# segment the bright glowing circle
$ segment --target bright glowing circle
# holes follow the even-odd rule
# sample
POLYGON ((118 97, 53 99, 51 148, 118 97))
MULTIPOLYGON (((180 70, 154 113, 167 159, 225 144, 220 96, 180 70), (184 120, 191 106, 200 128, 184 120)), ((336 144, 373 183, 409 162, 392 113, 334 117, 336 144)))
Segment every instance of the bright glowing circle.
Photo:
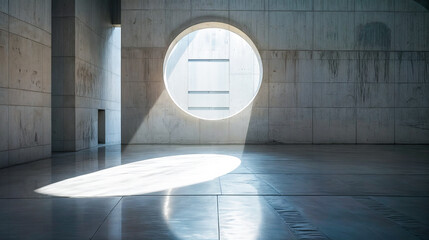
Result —
POLYGON ((163 71, 165 85, 168 93, 176 105, 185 112, 197 118, 208 120, 218 120, 228 118, 237 114, 249 106, 259 91, 262 81, 263 69, 260 55, 256 47, 247 35, 238 29, 227 24, 215 22, 208 22, 195 25, 185 30, 176 37, 168 48, 164 62, 163 71))
POLYGON ((158 192, 199 183, 211 180, 231 172, 241 164, 240 159, 229 155, 207 154, 191 154, 189 155, 178 155, 144 160, 114 167, 60 181, 35 190, 37 193, 55 196, 66 197, 73 197, 77 198, 92 197, 127 196, 158 192))

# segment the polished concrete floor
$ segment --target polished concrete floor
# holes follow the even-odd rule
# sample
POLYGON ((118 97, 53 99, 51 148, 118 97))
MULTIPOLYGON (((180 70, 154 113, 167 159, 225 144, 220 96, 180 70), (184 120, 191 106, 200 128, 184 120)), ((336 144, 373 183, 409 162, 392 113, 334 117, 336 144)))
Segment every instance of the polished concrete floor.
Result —
POLYGON ((8 168, 0 169, 0 239, 234 239, 336 239, 340 240, 361 239, 429 239, 429 146, 419 146, 305 145, 191 146, 143 145, 127 146, 114 145, 74 153, 56 154, 51 158, 8 168), (219 154, 209 158, 189 154, 219 154), (194 161, 187 161, 187 156, 193 156, 194 161))

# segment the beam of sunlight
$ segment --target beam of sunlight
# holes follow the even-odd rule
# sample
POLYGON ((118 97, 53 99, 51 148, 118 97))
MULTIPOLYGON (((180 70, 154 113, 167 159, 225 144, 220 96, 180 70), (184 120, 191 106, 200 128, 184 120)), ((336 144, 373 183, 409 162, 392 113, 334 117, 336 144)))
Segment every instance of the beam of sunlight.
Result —
MULTIPOLYGON (((225 121, 231 121, 234 127, 230 131, 231 138, 221 143, 225 143, 243 144, 247 142, 259 142, 264 138, 259 131, 255 131, 248 133, 248 126, 252 118, 258 119, 258 116, 253 116, 252 106, 256 100, 259 106, 264 105, 264 100, 268 91, 258 91, 262 86, 263 65, 258 50, 249 37, 242 31, 230 25, 218 22, 205 22, 194 25, 183 31, 175 38, 168 48, 164 62, 162 72, 164 82, 173 75, 178 75, 177 80, 186 79, 188 68, 181 68, 177 65, 182 62, 188 65, 189 59, 189 51, 188 46, 194 42, 196 36, 189 34, 198 30, 210 28, 218 28, 230 31, 237 38, 242 38, 251 45, 247 46, 252 49, 258 57, 248 58, 246 54, 245 59, 252 59, 254 72, 260 74, 250 74, 248 79, 253 79, 253 97, 249 104, 240 112, 225 121), (170 68, 166 70, 166 65, 170 54, 174 50, 177 52, 171 60, 170 68), (182 46, 179 42, 183 38, 188 39, 188 42, 182 46), (181 73, 181 69, 185 71, 181 73)), ((135 121, 129 121, 130 126, 123 128, 123 144, 168 143, 177 143, 177 140, 171 138, 172 133, 176 131, 182 120, 193 121, 193 119, 183 114, 181 108, 176 104, 171 96, 173 92, 169 92, 165 86, 161 86, 162 89, 150 89, 151 94, 155 96, 151 104, 146 107, 145 111, 136 111, 134 108, 122 109, 133 117, 129 117, 135 121)), ((171 87, 183 90, 185 93, 189 93, 188 85, 178 81, 171 80, 171 87)), ((207 141, 200 141, 197 134, 197 138, 186 139, 186 141, 195 142, 203 144, 210 143, 207 141)), ((239 62, 244 55, 236 51, 233 55, 236 57, 235 62, 239 62)), ((199 123, 191 126, 191 129, 200 132, 198 129, 199 123)), ((189 102, 188 97, 184 97, 179 101, 184 102, 189 102)), ((237 73, 236 78, 243 80, 242 75, 237 73)), ((261 109, 257 109, 256 112, 260 114, 261 109)), ((124 146, 125 150, 129 146, 124 146)), ((214 127, 217 125, 210 125, 214 127)))
POLYGON ((55 196, 83 198, 84 197, 101 197, 138 195, 163 191, 171 189, 200 183, 211 180, 228 173, 232 171, 242 163, 239 158, 227 155, 209 154, 191 154, 189 155, 179 155, 149 159, 122 165, 75 177, 51 184, 35 190, 35 192, 42 194, 55 196))

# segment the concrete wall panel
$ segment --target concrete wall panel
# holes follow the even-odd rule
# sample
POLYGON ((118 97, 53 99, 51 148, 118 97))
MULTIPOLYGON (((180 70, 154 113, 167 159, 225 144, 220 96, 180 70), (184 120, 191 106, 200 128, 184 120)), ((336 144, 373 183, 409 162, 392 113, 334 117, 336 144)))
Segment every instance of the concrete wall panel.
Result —
POLYGON ((8 47, 8 32, 0 30, 0 72, 3 74, 0 74, 0 87, 8 87, 8 64, 9 60, 8 55, 9 48, 8 47))
POLYGON ((9 0, 0 0, 0 12, 8 13, 8 4, 9 0))
POLYGON ((408 83, 427 83, 429 80, 429 53, 405 52, 399 54, 397 59, 395 61, 394 70, 395 82, 408 83))
POLYGON ((42 91, 43 77, 43 65, 42 60, 43 54, 43 50, 46 46, 40 44, 13 34, 9 34, 9 87, 13 88, 29 90, 36 91, 42 91))
POLYGON ((354 50, 354 34, 353 30, 354 18, 354 13, 346 12, 314 12, 314 33, 313 49, 318 50, 354 50))
POLYGON ((9 23, 10 33, 16 34, 17 35, 31 40, 42 44, 47 46, 51 46, 51 35, 50 33, 45 31, 30 24, 20 20, 13 17, 9 17, 9 23))
POLYGON ((121 8, 122 10, 133 9, 138 10, 136 9, 141 9, 142 3, 142 1, 140 0, 121 0, 121 8))
MULTIPOLYGON (((8 149, 8 138, 8 119, 9 121, 8 112, 8 107, 6 106, 0 105, 0 136, 2 136, 0 139, 0 152, 9 150, 8 149)), ((1 166, 3 164, 1 163, 0 163, 1 166)))
POLYGON ((106 144, 120 143, 120 108, 120 90, 121 86, 120 73, 121 65, 120 40, 120 30, 113 28, 110 22, 110 7, 107 1, 99 0, 89 1, 77 0, 67 4, 60 0, 54 0, 54 6, 61 14, 54 16, 54 23, 53 62, 54 70, 52 74, 53 79, 52 94, 54 100, 59 101, 55 105, 55 109, 52 113, 53 119, 53 134, 52 138, 54 151, 75 151, 96 146, 98 142, 98 110, 105 110, 106 125, 109 129, 106 133, 106 144), (74 11, 63 9, 68 7, 74 7, 74 11))
POLYGON ((356 143, 356 108, 314 108, 313 111, 313 143, 321 143, 325 144, 330 143, 356 143))
POLYGON ((274 51, 269 53, 268 60, 268 66, 264 64, 264 72, 268 75, 270 83, 285 82, 313 82, 313 78, 312 71, 314 61, 312 61, 313 55, 311 52, 301 51, 274 51))
MULTIPOLYGON (((58 17, 53 21, 52 26, 53 31, 52 34, 52 56, 62 56, 70 57, 75 56, 75 37, 74 39, 75 31, 75 22, 73 17, 58 17)), ((72 2, 74 1, 69 1, 72 2)))
POLYGON ((0 30, 8 31, 8 26, 9 16, 7 14, 0 11, 0 30))
POLYGON ((196 10, 228 10, 229 5, 229 1, 227 0, 219 0, 215 1, 209 0, 200 0, 198 1, 192 1, 192 8, 196 10))
POLYGON ((312 107, 312 83, 269 83, 269 106, 272 107, 312 107))
POLYGON ((394 144, 394 112, 393 108, 357 108, 357 127, 356 125, 357 133, 357 143, 370 144, 385 143, 394 144))
POLYGON ((313 38, 312 30, 313 28, 313 12, 281 12, 273 11, 269 13, 269 49, 288 50, 309 50, 312 48, 313 38))
POLYGON ((51 32, 51 0, 16 0, 12 1, 9 1, 9 15, 31 24, 40 28, 48 32, 51 32))
POLYGON ((266 27, 268 23, 268 14, 264 11, 231 11, 229 16, 231 24, 237 27, 247 34, 257 45, 258 49, 261 50, 268 49, 268 33, 269 29, 266 27))
POLYGON ((413 84, 411 83, 407 84, 399 83, 395 85, 395 107, 424 107, 429 108, 429 84, 413 84))
POLYGON ((429 47, 429 31, 426 30, 429 29, 429 15, 428 11, 423 13, 399 13, 395 14, 395 22, 394 26, 396 32, 400 33, 395 40, 394 46, 395 50, 402 51, 427 51, 429 47))
POLYGON ((251 11, 260 10, 264 10, 265 8, 265 0, 230 0, 229 3, 230 4, 229 9, 232 10, 253 10, 251 11))
MULTIPOLYGON (((266 108, 258 108, 254 106, 251 110, 249 122, 248 126, 241 121, 240 124, 246 126, 247 129, 245 141, 241 140, 239 140, 243 142, 241 143, 255 143, 268 142, 270 138, 269 137, 269 109, 265 107, 266 108)), ((231 127, 231 121, 230 123, 230 129, 231 127)))
POLYGON ((355 107, 356 103, 356 84, 352 83, 313 83, 313 107, 355 107))
POLYGON ((355 0, 355 10, 358 11, 393 11, 395 4, 394 6, 395 1, 389 0, 379 0, 375 1, 369 0, 355 0))
POLYGON ((313 1, 311 0, 268 0, 268 9, 271 10, 294 10, 307 11, 312 10, 313 6, 313 1))
POLYGON ((200 143, 205 144, 217 144, 226 142, 230 142, 229 139, 229 119, 225 119, 227 120, 210 121, 204 120, 200 120, 200 133, 199 137, 200 139, 200 143))
POLYGON ((142 46, 143 36, 143 29, 139 24, 142 20, 142 14, 140 11, 134 10, 128 10, 130 11, 125 11, 123 12, 127 14, 121 14, 121 20, 122 26, 121 24, 122 31, 128 33, 122 35, 121 41, 123 45, 123 46, 132 47, 140 47, 142 46))
POLYGON ((390 83, 395 81, 395 56, 391 56, 389 53, 381 52, 362 52, 357 54, 356 67, 356 72, 355 76, 356 78, 356 82, 362 84, 371 82, 372 83, 390 83))
POLYGON ((313 117, 311 108, 271 108, 269 111, 269 136, 274 142, 289 143, 312 143, 312 131, 313 123, 312 121, 313 117))
MULTIPOLYGON (((52 2, 52 17, 71 17, 75 15, 75 1, 65 0, 56 0, 52 2)), ((52 22, 52 25, 56 24, 54 23, 56 22, 52 22)))
MULTIPOLYGON (((390 12, 355 12, 355 25, 354 29, 355 33, 355 49, 360 50, 390 50, 394 48, 395 40, 396 42, 397 38, 395 38, 396 29, 394 24, 395 14, 390 12)), ((367 1, 376 3, 377 1, 367 1)))
POLYGON ((50 138, 51 132, 51 98, 50 94, 51 86, 51 2, 47 0, 37 1, 32 0, 28 1, 8 1, 0 0, 0 7, 0 122, 0 167, 4 167, 49 157, 51 153, 51 142, 50 138))
MULTIPOLYGON (((357 69, 356 68, 357 61, 355 59, 355 54, 352 52, 330 51, 317 51, 312 55, 314 55, 312 63, 312 76, 313 82, 351 83, 355 82, 356 74, 357 69)), ((307 67, 306 71, 310 70, 307 67)))
POLYGON ((314 10, 321 11, 354 11, 355 7, 355 0, 314 0, 314 10))
POLYGON ((122 5, 122 65, 121 72, 124 79, 122 86, 122 140, 124 144, 153 143, 187 144, 258 143, 276 142, 283 143, 313 143, 317 144, 342 143, 376 144, 383 143, 428 143, 425 125, 427 121, 428 98, 427 87, 429 72, 427 10, 414 0, 373 1, 365 0, 267 0, 195 1, 185 0, 145 1, 123 0, 122 5), (199 120, 182 112, 171 100, 165 89, 162 73, 162 66, 168 45, 180 32, 194 24, 205 21, 218 21, 230 24, 240 29, 250 37, 257 47, 262 59, 264 75, 261 89, 251 106, 232 118, 220 121, 209 121, 199 120))
POLYGON ((404 11, 409 12, 426 12, 428 11, 422 4, 418 3, 419 1, 401 0, 395 0, 395 11, 404 12, 404 11))
POLYGON ((394 107, 395 92, 394 88, 395 84, 387 84, 379 83, 381 84, 373 83, 365 83, 367 84, 357 85, 357 107, 394 107))
POLYGON ((395 111, 395 143, 410 144, 428 143, 429 139, 429 108, 396 108, 395 111))
POLYGON ((169 143, 186 144, 199 144, 199 137, 195 137, 199 135, 199 127, 200 121, 193 117, 178 109, 176 109, 175 113, 174 111, 175 118, 177 121, 172 129, 170 133, 169 139, 169 143))

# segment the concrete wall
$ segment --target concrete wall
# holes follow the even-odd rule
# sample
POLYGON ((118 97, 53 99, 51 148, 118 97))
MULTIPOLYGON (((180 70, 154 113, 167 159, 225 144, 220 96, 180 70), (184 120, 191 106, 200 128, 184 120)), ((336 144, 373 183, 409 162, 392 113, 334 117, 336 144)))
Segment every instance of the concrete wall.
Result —
POLYGON ((177 1, 163 0, 156 1, 122 0, 122 144, 153 143, 189 144, 208 143, 266 143, 270 142, 299 143, 429 143, 429 11, 413 0, 387 0, 383 1, 361 0, 190 0, 177 1), (252 105, 241 113, 227 120, 217 121, 199 120, 184 113, 175 106, 165 90, 162 75, 162 65, 166 49, 175 36, 187 27, 203 21, 219 21, 229 23, 246 32, 259 48, 264 63, 264 77, 261 90, 252 105))
POLYGON ((53 67, 52 124, 53 128, 52 137, 54 151, 76 151, 98 145, 98 109, 105 110, 106 122, 106 144, 120 143, 120 30, 112 27, 110 16, 110 1, 98 0, 87 1, 83 0, 53 0, 53 50, 52 63, 53 67))
POLYGON ((8 166, 38 159, 49 157, 51 153, 51 24, 51 0, 45 0, 37 1, 33 0, 0 0, 0 167, 8 166))

